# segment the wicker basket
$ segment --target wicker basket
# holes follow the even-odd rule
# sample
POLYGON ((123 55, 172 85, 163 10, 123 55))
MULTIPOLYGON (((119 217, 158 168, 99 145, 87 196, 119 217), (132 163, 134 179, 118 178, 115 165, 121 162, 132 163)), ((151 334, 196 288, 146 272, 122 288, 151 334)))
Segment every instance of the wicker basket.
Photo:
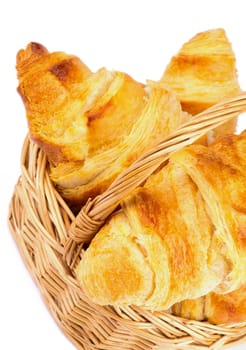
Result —
POLYGON ((9 211, 9 224, 24 261, 35 280, 46 304, 62 330, 78 349, 92 350, 123 349, 141 350, 152 349, 220 349, 246 340, 246 323, 215 326, 206 322, 199 322, 180 318, 164 312, 152 313, 134 306, 121 308, 103 307, 93 304, 83 293, 74 276, 74 269, 79 259, 83 258, 83 250, 84 242, 89 242, 109 214, 115 209, 121 199, 135 187, 140 184, 169 157, 171 153, 195 141, 210 130, 233 117, 246 111, 246 92, 238 96, 215 106, 200 114, 190 122, 185 124, 154 147, 149 150, 122 174, 117 178, 107 191, 100 196, 90 201, 86 205, 76 217, 51 183, 48 172, 48 164, 45 154, 34 144, 27 137, 24 143, 21 159, 21 175, 15 188, 9 211))

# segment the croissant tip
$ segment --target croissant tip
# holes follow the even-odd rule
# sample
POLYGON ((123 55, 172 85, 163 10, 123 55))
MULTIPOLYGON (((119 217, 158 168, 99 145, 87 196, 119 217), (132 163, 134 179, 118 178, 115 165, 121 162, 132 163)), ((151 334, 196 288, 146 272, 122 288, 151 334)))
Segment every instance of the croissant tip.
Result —
POLYGON ((41 44, 37 42, 31 42, 25 47, 27 48, 19 50, 17 54, 16 60, 17 70, 19 65, 25 64, 32 61, 32 62, 36 60, 36 59, 45 55, 49 52, 46 47, 41 44))

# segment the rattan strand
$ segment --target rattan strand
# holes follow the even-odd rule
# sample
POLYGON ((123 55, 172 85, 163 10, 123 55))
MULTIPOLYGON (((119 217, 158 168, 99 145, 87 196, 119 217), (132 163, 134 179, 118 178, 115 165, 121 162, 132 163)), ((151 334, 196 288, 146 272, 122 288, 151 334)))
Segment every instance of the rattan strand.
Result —
MULTIPOLYGON (((65 252, 68 242, 73 246, 70 250, 71 260, 75 261, 78 257, 83 259, 83 243, 78 244, 70 239, 68 233, 75 218, 69 207, 57 192, 49 179, 47 159, 41 150, 27 138, 24 143, 21 158, 21 175, 16 185, 10 205, 9 216, 10 227, 23 259, 38 286, 44 300, 54 318, 64 333, 79 350, 125 350, 161 350, 165 349, 188 350, 198 350, 203 349, 217 350, 246 341, 246 323, 215 326, 206 322, 200 322, 183 319, 164 312, 153 313, 136 307, 115 308, 111 307, 102 307, 91 303, 80 288, 74 276, 74 268, 70 268, 64 260, 65 252)), ((245 94, 234 100, 238 104, 236 113, 240 113, 245 110, 245 94)), ((99 197, 104 201, 113 196, 111 191, 109 197, 99 197)), ((137 167, 135 167, 136 175, 138 172, 137 167)), ((221 108, 222 113, 226 105, 221 108)), ((234 113, 231 109, 230 113, 234 113)))

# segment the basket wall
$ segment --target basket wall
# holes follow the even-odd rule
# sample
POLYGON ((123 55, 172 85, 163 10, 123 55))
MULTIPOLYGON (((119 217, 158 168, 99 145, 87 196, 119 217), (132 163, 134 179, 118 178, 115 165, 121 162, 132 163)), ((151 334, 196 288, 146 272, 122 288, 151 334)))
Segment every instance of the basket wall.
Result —
POLYGON ((136 307, 115 308, 98 306, 90 302, 80 288, 74 276, 74 271, 67 266, 63 258, 64 246, 68 238, 68 231, 71 224, 75 219, 73 214, 51 183, 48 174, 48 166, 46 158, 42 151, 27 138, 23 147, 21 166, 21 175, 16 185, 10 207, 9 218, 10 227, 24 261, 38 286, 43 298, 51 313, 64 333, 70 339, 77 349, 94 350, 118 349, 140 350, 153 349, 157 350, 164 349, 220 349, 246 340, 246 323, 221 326, 215 326, 205 322, 199 322, 182 319, 164 312, 152 313, 136 307))

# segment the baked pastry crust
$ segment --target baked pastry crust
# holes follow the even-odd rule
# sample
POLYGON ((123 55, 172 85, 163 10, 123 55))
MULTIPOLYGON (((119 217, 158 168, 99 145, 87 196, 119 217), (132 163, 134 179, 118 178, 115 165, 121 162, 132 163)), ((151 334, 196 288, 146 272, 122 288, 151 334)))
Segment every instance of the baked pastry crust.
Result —
POLYGON ((49 53, 45 47, 37 43, 30 43, 25 50, 20 50, 17 55, 17 69, 19 84, 18 91, 22 98, 25 106, 27 116, 29 131, 32 138, 46 153, 50 161, 55 163, 67 160, 77 160, 83 158, 86 153, 86 147, 82 147, 81 140, 85 139, 85 121, 81 112, 83 105, 80 98, 81 93, 83 93, 82 81, 91 74, 89 68, 77 57, 60 52, 49 53))
POLYGON ((222 294, 230 293, 246 283, 246 250, 245 239, 246 215, 245 198, 246 178, 244 169, 246 164, 246 132, 239 136, 235 135, 226 137, 208 147, 200 145, 193 145, 185 148, 172 156, 168 165, 157 173, 151 176, 144 186, 137 189, 121 203, 121 210, 112 217, 95 237, 83 257, 77 269, 77 276, 83 287, 93 301, 100 304, 127 305, 134 304, 152 310, 164 310, 183 300, 198 298, 213 291, 222 294))
MULTIPOLYGON (((59 191, 69 204, 79 208, 90 198, 102 193, 120 173, 147 149, 190 117, 190 113, 197 113, 226 97, 232 96, 240 91, 235 68, 235 58, 230 44, 223 30, 217 29, 198 34, 182 47, 181 51, 171 60, 160 82, 149 81, 145 84, 139 83, 125 73, 102 68, 93 73, 78 57, 61 52, 49 53, 45 47, 36 43, 30 43, 24 50, 20 50, 17 56, 17 68, 19 83, 18 91, 22 97, 26 110, 30 136, 46 153, 50 162, 50 176, 59 191)), ((234 131, 236 120, 217 128, 214 136, 234 131)))
MULTIPOLYGON (((111 148, 100 147, 94 154, 87 157, 82 164, 61 164, 51 169, 51 178, 58 186, 63 196, 70 203, 79 203, 83 202, 89 197, 93 197, 103 192, 122 171, 126 168, 148 148, 157 143, 162 137, 178 127, 188 116, 182 112, 180 104, 173 92, 164 88, 159 83, 149 82, 148 87, 144 101, 144 107, 142 101, 133 119, 128 125, 127 131, 121 132, 121 140, 117 143, 111 144, 111 148)), ((133 116, 132 111, 128 109, 123 109, 124 119, 126 114, 133 116)), ((112 123, 110 129, 113 136, 114 134, 114 126, 112 123)), ((119 121, 114 121, 117 125, 119 121)))
POLYGON ((82 205, 87 199, 103 192, 116 176, 140 155, 147 148, 157 142, 162 137, 176 128, 188 117, 183 112, 175 94, 161 83, 148 81, 146 85, 138 82, 123 72, 112 71, 102 68, 93 74, 77 57, 58 52, 50 53, 42 46, 38 44, 30 43, 26 49, 19 52, 17 58, 17 67, 19 82, 18 90, 22 97, 26 108, 30 134, 32 138, 46 153, 51 164, 50 176, 68 203, 82 205))
POLYGON ((213 324, 227 324, 245 322, 246 320, 246 285, 244 284, 239 288, 229 293, 224 294, 220 294, 212 292, 206 295, 196 299, 189 299, 173 305, 171 309, 172 313, 176 315, 187 319, 191 319, 195 320, 200 321, 206 320, 213 324))
POLYGON ((210 293, 205 297, 205 319, 209 320, 209 322, 216 324, 226 324, 231 323, 246 322, 246 285, 243 286, 236 290, 230 293, 221 295, 222 294, 210 293))
MULTIPOLYGON (((225 33, 224 29, 219 28, 202 32, 197 34, 182 46, 176 55, 171 60, 164 72, 161 81, 171 87, 177 94, 182 106, 183 110, 195 115, 226 98, 234 96, 240 92, 240 88, 237 75, 235 56, 231 45, 225 33)), ((228 133, 234 133, 237 122, 236 117, 234 120, 227 122, 215 130, 215 138, 228 133)))

